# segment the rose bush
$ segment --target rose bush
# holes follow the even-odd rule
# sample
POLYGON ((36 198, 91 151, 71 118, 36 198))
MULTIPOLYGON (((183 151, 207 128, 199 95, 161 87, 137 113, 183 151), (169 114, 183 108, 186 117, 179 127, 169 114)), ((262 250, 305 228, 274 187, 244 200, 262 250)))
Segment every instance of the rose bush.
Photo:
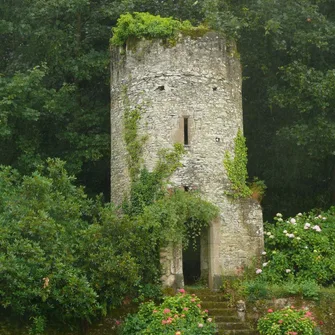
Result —
POLYGON ((187 294, 183 289, 176 296, 170 297, 166 297, 158 307, 152 302, 143 303, 140 307, 138 313, 128 316, 122 328, 121 334, 131 334, 136 335, 147 334, 158 335, 156 334, 177 335, 208 335, 215 334, 216 326, 212 318, 208 317, 208 310, 202 310, 200 299, 194 295, 187 294))
POLYGON ((318 331, 316 327, 316 323, 314 317, 312 313, 306 309, 296 309, 292 306, 276 311, 271 310, 273 309, 269 309, 267 314, 263 318, 259 319, 257 327, 261 335, 314 335, 318 331))
POLYGON ((327 212, 317 213, 313 212, 300 214, 285 220, 279 212, 274 219, 274 223, 266 223, 264 233, 266 250, 262 254, 263 260, 263 265, 254 270, 258 276, 268 282, 276 283, 291 280, 313 280, 319 284, 328 285, 332 283, 335 279, 335 256, 333 251, 335 248, 335 207, 331 207, 327 212))

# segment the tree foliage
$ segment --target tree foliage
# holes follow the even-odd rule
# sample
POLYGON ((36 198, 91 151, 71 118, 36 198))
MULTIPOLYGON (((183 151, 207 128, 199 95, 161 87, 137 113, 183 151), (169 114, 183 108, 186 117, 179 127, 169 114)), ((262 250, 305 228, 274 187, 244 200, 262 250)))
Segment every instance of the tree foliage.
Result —
POLYGON ((221 29, 237 39, 243 67, 243 102, 245 126, 245 133, 249 150, 249 173, 264 179, 268 187, 268 191, 263 203, 266 217, 274 213, 275 207, 291 215, 302 209, 307 210, 314 207, 327 208, 332 201, 334 190, 334 115, 333 111, 334 101, 334 77, 333 73, 334 63, 334 7, 331 1, 304 0, 299 2, 270 0, 262 1, 249 0, 233 1, 209 0, 205 2, 206 15, 214 27, 221 29))

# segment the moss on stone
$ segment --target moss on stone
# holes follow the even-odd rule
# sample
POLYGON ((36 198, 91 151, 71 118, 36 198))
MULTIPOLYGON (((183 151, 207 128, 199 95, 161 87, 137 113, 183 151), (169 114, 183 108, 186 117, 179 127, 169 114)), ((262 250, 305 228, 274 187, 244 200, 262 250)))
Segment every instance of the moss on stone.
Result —
POLYGON ((184 36, 189 36, 194 39, 204 36, 209 30, 208 26, 202 25, 195 27, 188 21, 179 21, 172 18, 163 18, 158 15, 156 16, 146 13, 136 12, 132 14, 129 13, 121 15, 116 26, 112 29, 113 33, 113 37, 111 39, 111 44, 117 46, 123 46, 127 45, 127 48, 136 50, 136 42, 144 38, 147 39, 162 39, 164 45, 170 47, 176 45, 180 34, 184 36))

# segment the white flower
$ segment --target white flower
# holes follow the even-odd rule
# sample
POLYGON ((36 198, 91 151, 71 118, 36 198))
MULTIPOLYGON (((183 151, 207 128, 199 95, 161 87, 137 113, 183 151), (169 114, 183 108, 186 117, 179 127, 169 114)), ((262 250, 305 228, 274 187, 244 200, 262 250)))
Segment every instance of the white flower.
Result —
POLYGON ((208 322, 212 322, 212 318, 208 318, 207 321, 208 322))
POLYGON ((263 231, 265 232, 262 234, 267 235, 267 232, 263 231))
POLYGON ((301 238, 300 237, 296 237, 297 240, 301 240, 301 238))
POLYGON ((264 251, 260 254, 264 255, 268 254, 264 251))
POLYGON ((312 229, 318 232, 321 232, 321 228, 317 225, 316 225, 312 227, 312 229))
POLYGON ((308 246, 305 246, 305 249, 308 249, 308 246))
POLYGON ((321 219, 323 217, 320 215, 317 217, 321 219))
POLYGON ((266 235, 270 236, 271 234, 271 232, 267 232, 266 235))
POLYGON ((262 273, 262 269, 256 269, 256 274, 261 274, 262 273))
POLYGON ((289 269, 284 270, 287 272, 285 273, 290 273, 292 271, 289 269))
POLYGON ((274 235, 270 235, 270 236, 268 237, 272 239, 276 237, 274 235))
POLYGON ((305 231, 306 230, 309 229, 311 225, 309 225, 311 224, 306 222, 304 226, 305 231))
POLYGON ((268 263, 269 262, 266 262, 261 265, 264 267, 266 267, 268 263))
POLYGON ((293 233, 291 234, 286 235, 290 238, 294 238, 295 236, 293 233))
POLYGON ((199 328, 203 328, 203 324, 201 323, 199 323, 198 326, 199 328))
POLYGON ((324 220, 326 220, 326 217, 321 218, 324 220))
POLYGON ((278 218, 277 222, 278 221, 279 222, 283 222, 283 219, 282 218, 278 218))
POLYGON ((293 218, 291 218, 290 223, 295 225, 296 224, 296 220, 293 218))
POLYGON ((284 230, 283 233, 286 234, 287 234, 287 230, 284 230))
POLYGON ((276 216, 278 217, 282 217, 282 214, 281 213, 277 213, 276 216))
POLYGON ((297 216, 302 216, 302 213, 298 213, 297 216))

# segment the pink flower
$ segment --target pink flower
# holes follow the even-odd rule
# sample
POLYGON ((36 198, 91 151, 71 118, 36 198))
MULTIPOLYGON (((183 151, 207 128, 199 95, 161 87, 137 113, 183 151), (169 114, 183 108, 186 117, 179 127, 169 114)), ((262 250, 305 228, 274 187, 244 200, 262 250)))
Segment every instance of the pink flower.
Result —
POLYGON ((196 307, 201 308, 201 305, 199 304, 196 305, 198 306, 196 307))
POLYGON ((185 294, 187 292, 183 289, 179 289, 179 293, 185 294))
POLYGON ((184 318, 186 316, 183 314, 181 314, 181 317, 184 318))
POLYGON ((191 299, 191 302, 195 302, 195 299, 191 299))
POLYGON ((167 309, 164 309, 163 313, 166 314, 170 313, 170 309, 166 308, 167 309))
POLYGON ((120 320, 116 320, 115 322, 118 327, 121 323, 121 321, 120 320))
POLYGON ((163 320, 161 321, 162 325, 164 325, 168 322, 165 320, 163 320))
POLYGON ((256 274, 258 274, 262 273, 262 269, 256 269, 256 274))
POLYGON ((153 313, 157 313, 158 311, 157 310, 153 310, 153 313))
POLYGON ((199 328, 203 328, 203 324, 201 323, 199 323, 198 326, 199 328))
POLYGON ((279 320, 278 323, 281 324, 283 323, 283 320, 279 320))
POLYGON ((186 307, 183 308, 184 311, 188 311, 190 309, 186 307))
POLYGON ((272 309, 268 309, 267 312, 269 313, 273 313, 273 310, 272 309))
POLYGON ((207 313, 208 313, 208 309, 205 309, 204 312, 207 313))
POLYGON ((192 297, 195 297, 197 295, 193 294, 192 293, 192 297))

